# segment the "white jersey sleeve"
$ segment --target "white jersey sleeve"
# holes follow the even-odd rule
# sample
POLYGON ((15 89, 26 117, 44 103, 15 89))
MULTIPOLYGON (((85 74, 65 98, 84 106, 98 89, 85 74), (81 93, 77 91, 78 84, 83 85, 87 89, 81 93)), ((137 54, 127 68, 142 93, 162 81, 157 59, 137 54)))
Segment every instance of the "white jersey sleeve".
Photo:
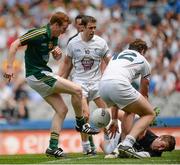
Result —
POLYGON ((144 67, 142 69, 141 76, 145 78, 150 79, 151 71, 151 67, 149 63, 148 63, 146 59, 144 59, 144 67))
POLYGON ((66 55, 67 56, 72 57, 73 56, 73 52, 71 47, 73 46, 69 43, 67 46, 66 55))
POLYGON ((104 57, 108 55, 110 51, 109 52, 109 48, 106 42, 104 40, 104 45, 103 43, 104 46, 102 50, 102 57, 104 57))
POLYGON ((144 77, 150 75, 151 70, 150 67, 149 63, 147 61, 144 56, 142 56, 139 52, 132 50, 127 49, 118 54, 113 56, 110 61, 108 65, 105 70, 102 80, 110 80, 112 79, 119 80, 129 83, 127 82, 131 83, 135 78, 136 80, 139 76, 143 76, 144 77))

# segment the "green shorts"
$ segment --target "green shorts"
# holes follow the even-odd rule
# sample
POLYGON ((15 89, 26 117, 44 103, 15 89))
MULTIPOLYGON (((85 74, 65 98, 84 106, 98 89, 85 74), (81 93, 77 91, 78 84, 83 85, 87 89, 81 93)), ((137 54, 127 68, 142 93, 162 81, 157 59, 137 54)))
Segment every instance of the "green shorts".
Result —
POLYGON ((48 96, 54 93, 54 86, 58 78, 58 75, 53 74, 52 72, 46 71, 42 71, 40 74, 36 75, 32 75, 28 77, 26 77, 27 82, 29 86, 40 94, 43 98, 48 96))

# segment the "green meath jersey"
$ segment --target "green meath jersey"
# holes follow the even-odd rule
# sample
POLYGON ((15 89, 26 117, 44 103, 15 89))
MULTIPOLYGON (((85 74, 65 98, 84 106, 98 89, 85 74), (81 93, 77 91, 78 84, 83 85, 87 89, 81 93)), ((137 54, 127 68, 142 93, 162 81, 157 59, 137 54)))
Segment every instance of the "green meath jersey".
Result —
POLYGON ((43 78, 42 77, 41 71, 48 71, 52 72, 51 68, 47 66, 47 64, 49 60, 49 52, 57 45, 58 39, 57 37, 51 38, 51 33, 50 26, 48 23, 47 25, 40 28, 33 29, 29 31, 25 34, 20 37, 21 46, 22 45, 27 45, 27 48, 25 52, 25 59, 26 77, 33 75, 39 79, 43 78))

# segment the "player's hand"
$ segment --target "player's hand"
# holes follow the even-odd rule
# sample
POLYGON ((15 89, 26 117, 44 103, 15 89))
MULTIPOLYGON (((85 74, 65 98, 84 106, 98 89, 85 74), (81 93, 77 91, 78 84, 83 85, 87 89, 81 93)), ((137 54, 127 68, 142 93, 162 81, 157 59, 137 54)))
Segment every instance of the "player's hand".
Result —
POLYGON ((7 79, 9 83, 13 77, 13 69, 10 65, 10 67, 8 67, 6 72, 4 73, 3 77, 7 79))
POLYGON ((61 59, 62 55, 62 51, 57 45, 51 52, 53 56, 54 59, 58 61, 59 60, 61 59))
POLYGON ((110 138, 110 139, 115 138, 117 132, 118 133, 119 133, 118 120, 116 119, 117 120, 112 120, 108 130, 107 131, 110 138))

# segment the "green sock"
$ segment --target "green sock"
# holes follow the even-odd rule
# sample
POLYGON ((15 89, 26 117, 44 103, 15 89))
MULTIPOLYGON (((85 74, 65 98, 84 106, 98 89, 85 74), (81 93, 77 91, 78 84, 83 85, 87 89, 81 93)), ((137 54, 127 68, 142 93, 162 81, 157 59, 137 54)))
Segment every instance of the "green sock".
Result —
POLYGON ((51 132, 50 139, 49 147, 50 149, 54 149, 58 148, 58 144, 59 134, 55 132, 51 132))
POLYGON ((92 135, 91 134, 88 138, 90 143, 91 149, 95 149, 95 146, 92 135))
POLYGON ((82 125, 86 124, 85 123, 85 119, 82 115, 82 117, 76 117, 76 122, 77 126, 82 127, 82 125))

